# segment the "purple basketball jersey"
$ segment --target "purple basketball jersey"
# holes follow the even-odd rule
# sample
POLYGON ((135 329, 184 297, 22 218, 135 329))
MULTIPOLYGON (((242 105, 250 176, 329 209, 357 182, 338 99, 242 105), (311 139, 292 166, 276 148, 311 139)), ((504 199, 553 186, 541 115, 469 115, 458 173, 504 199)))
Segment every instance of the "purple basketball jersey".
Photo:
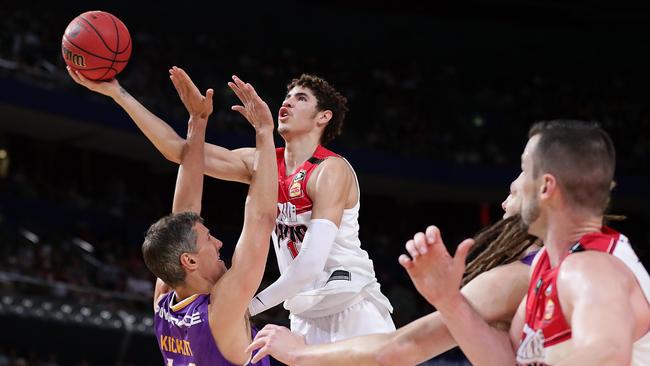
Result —
MULTIPOLYGON (((165 366, 229 366, 234 365, 226 360, 221 353, 216 344, 208 323, 208 314, 209 294, 196 294, 172 306, 174 291, 161 296, 154 319, 155 334, 163 357, 165 366)), ((263 366, 269 366, 270 362, 268 356, 254 365, 263 366)), ((253 336, 257 333, 253 329, 253 336)))

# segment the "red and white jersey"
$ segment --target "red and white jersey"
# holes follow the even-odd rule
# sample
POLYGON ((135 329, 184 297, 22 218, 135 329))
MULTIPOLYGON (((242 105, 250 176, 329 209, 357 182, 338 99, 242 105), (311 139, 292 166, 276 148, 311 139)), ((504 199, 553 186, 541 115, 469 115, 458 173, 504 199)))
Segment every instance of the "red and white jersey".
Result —
MULTIPOLYGON (((569 356, 573 347, 571 327, 566 320, 561 309, 556 284, 559 271, 561 264, 552 269, 548 254, 543 247, 534 263, 526 304, 526 319, 520 344, 517 353, 517 365, 553 365, 569 356)), ((620 259, 635 276, 647 300, 650 301, 650 277, 631 247, 627 238, 623 235, 607 227, 603 227, 602 232, 586 234, 570 248, 570 253, 574 253, 587 250, 594 250, 608 253, 620 259)), ((634 343, 633 347, 632 366, 650 365, 650 331, 634 343)))
MULTIPOLYGON (((291 313, 305 317, 317 317, 330 315, 339 312, 366 297, 370 297, 383 304, 392 312, 390 302, 379 290, 379 285, 376 280, 373 265, 366 251, 362 249, 358 235, 359 231, 358 219, 360 204, 358 200, 356 206, 344 210, 337 234, 323 271, 314 281, 309 283, 294 297, 286 300, 284 305, 291 313)), ((282 274, 300 251, 304 237, 310 223, 313 203, 307 192, 307 184, 312 174, 321 162, 329 158, 344 158, 319 145, 311 157, 291 173, 287 175, 283 148, 276 149, 278 167, 279 171, 278 214, 276 220, 276 227, 272 236, 279 269, 282 274)))

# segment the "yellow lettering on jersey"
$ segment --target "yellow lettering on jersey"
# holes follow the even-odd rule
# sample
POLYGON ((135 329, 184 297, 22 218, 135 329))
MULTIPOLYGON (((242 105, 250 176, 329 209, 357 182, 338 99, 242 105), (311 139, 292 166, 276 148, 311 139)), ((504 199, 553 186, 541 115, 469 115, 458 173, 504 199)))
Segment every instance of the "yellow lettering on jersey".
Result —
POLYGON ((167 341, 168 336, 162 335, 161 336, 160 343, 162 351, 168 351, 167 345, 166 341, 167 341))
POLYGON ((190 354, 188 355, 193 356, 193 353, 190 346, 190 342, 188 341, 184 341, 186 349, 186 351, 190 354))
POLYGON ((183 340, 177 339, 175 339, 176 346, 177 352, 183 355, 186 355, 184 348, 183 340))
POLYGON ((173 338, 170 336, 168 340, 169 342, 169 348, 172 353, 178 353, 178 352, 175 347, 175 345, 174 338, 173 338))
POLYGON ((170 336, 161 335, 160 340, 160 346, 163 351, 165 351, 184 355, 185 356, 193 356, 193 353, 191 349, 191 344, 188 340, 177 339, 170 336))

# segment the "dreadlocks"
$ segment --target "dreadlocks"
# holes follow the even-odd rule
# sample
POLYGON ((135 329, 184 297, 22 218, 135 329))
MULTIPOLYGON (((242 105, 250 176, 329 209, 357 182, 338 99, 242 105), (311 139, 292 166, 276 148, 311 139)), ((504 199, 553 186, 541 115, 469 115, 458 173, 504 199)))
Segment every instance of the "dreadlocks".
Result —
MULTIPOLYGON (((467 265, 461 286, 463 286, 480 274, 501 265, 509 264, 521 258, 521 256, 529 247, 537 242, 538 238, 528 233, 520 215, 514 215, 485 228, 478 232, 474 238, 475 242, 469 254, 470 257, 476 257, 467 265)), ((613 221, 622 221, 627 217, 620 215, 609 215, 604 215, 604 224, 613 221)))
POLYGON ((476 256, 467 266, 462 283, 463 286, 480 274, 498 266, 510 263, 520 259, 521 255, 532 245, 537 241, 536 237, 528 234, 520 215, 515 215, 508 218, 501 220, 494 224, 479 231, 474 238, 475 242, 469 256, 476 256))

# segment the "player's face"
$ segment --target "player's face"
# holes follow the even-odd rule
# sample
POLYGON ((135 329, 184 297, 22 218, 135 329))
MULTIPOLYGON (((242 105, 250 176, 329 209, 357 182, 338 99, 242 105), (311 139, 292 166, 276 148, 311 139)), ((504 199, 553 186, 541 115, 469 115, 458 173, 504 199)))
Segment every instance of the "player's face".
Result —
POLYGON ((504 211, 503 219, 522 213, 521 212, 521 203, 522 205, 521 195, 519 194, 520 186, 522 182, 522 173, 510 184, 510 191, 508 196, 502 203, 502 207, 504 211))
POLYGON ((317 115, 318 115, 316 98, 310 89, 300 86, 296 86, 288 92, 278 112, 278 132, 284 138, 310 132, 316 127, 317 115))
POLYGON ((523 222, 527 225, 531 234, 539 236, 538 229, 539 223, 538 223, 541 212, 539 195, 540 177, 533 177, 533 155, 540 137, 538 134, 529 139, 522 155, 521 189, 521 213, 523 222))
POLYGON ((211 283, 215 284, 226 271, 226 267, 224 263, 220 258, 220 248, 224 245, 221 241, 212 236, 207 228, 201 223, 197 223, 194 227, 194 229, 197 234, 197 257, 199 265, 198 271, 203 278, 208 279, 211 283))

